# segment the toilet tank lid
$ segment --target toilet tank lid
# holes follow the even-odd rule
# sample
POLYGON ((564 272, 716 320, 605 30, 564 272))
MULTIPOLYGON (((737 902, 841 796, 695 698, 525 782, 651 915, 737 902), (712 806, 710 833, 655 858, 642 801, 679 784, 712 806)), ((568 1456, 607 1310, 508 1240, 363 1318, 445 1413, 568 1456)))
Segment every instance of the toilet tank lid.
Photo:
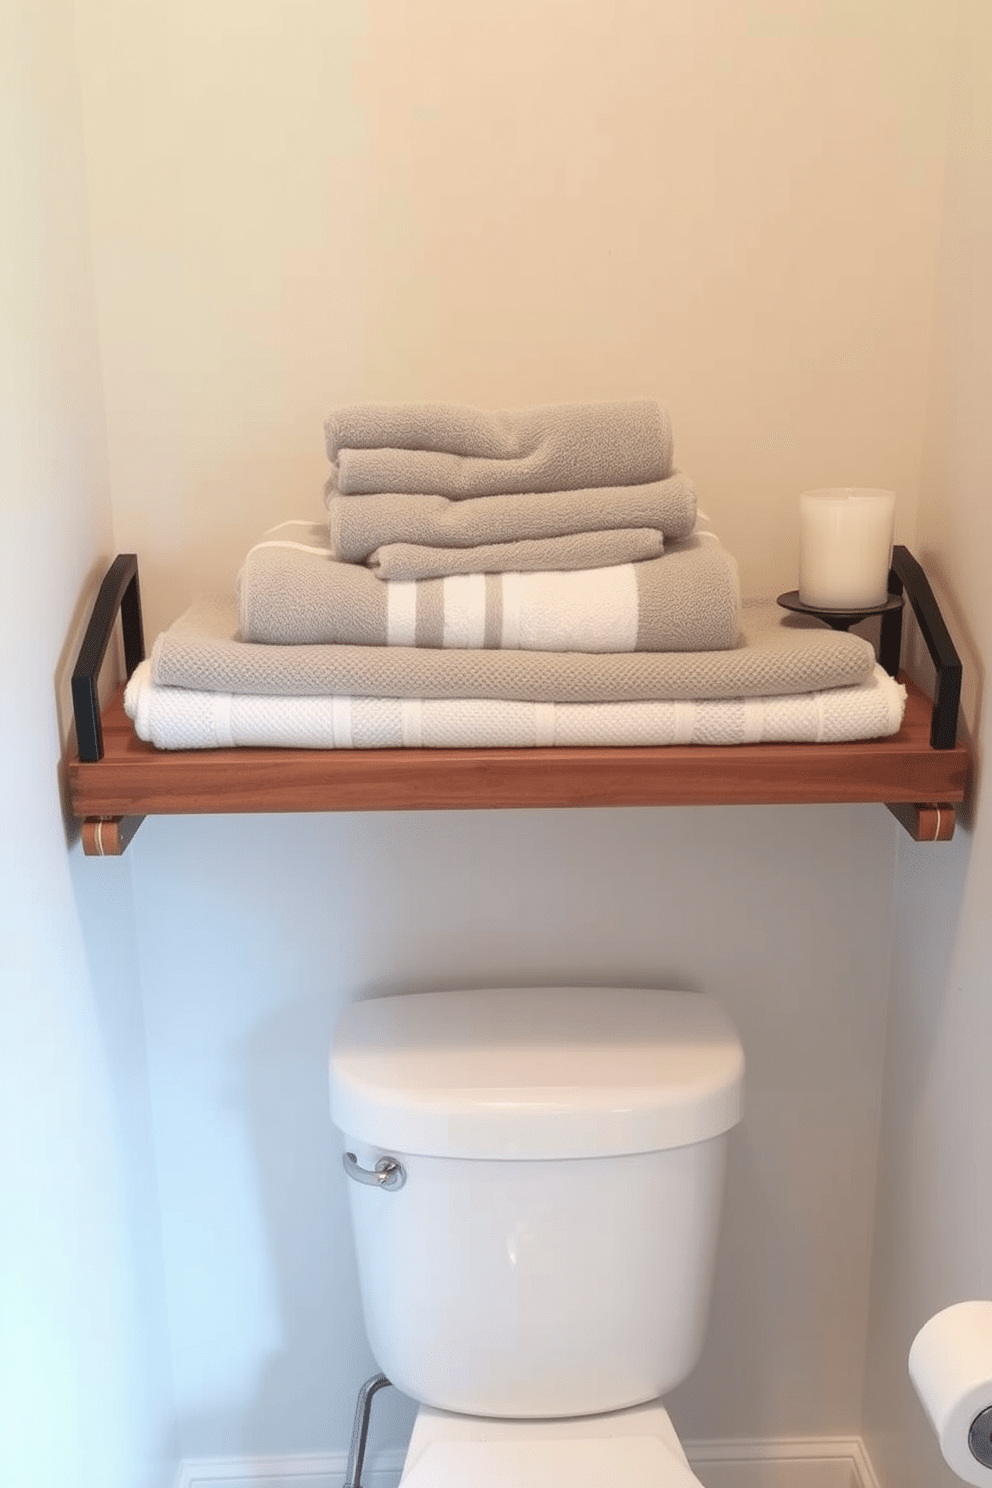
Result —
POLYGON ((571 987, 470 990, 384 997, 349 1005, 341 1015, 330 1056, 331 1115, 335 1125, 353 1141, 410 1155, 491 1159, 579 1158, 661 1150, 702 1141, 726 1131, 741 1119, 744 1053, 728 1017, 709 995, 655 990, 571 987))

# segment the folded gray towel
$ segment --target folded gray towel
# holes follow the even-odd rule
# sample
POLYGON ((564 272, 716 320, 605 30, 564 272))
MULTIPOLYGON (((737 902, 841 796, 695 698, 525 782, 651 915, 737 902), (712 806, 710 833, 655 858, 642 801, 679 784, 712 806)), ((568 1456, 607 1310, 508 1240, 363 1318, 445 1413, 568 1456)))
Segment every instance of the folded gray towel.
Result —
POLYGON ((248 553, 237 583, 240 633, 245 641, 262 643, 391 645, 457 649, 497 649, 613 653, 635 650, 706 650, 734 647, 738 638, 739 595, 736 563, 713 536, 695 536, 671 545, 667 554, 647 562, 573 571, 461 575, 418 581, 382 582, 366 567, 339 562, 331 555, 326 526, 292 521, 274 529, 248 553))
POLYGON ((234 596, 200 600, 154 642, 150 679, 159 685, 235 693, 291 696, 339 694, 354 696, 428 698, 487 698, 528 701, 575 702, 666 700, 768 696, 857 684, 871 673, 875 660, 872 645, 860 637, 833 631, 806 617, 786 614, 772 603, 743 606, 741 645, 731 651, 653 652, 600 655, 511 651, 436 650, 340 645, 261 645, 240 641, 234 596))
POLYGON ((334 555, 346 562, 365 562, 375 550, 394 542, 443 547, 468 547, 630 528, 648 528, 661 532, 665 541, 690 536, 696 519, 696 495, 690 480, 680 473, 655 483, 524 494, 511 494, 456 501, 434 494, 344 496, 331 486, 326 495, 329 528, 334 555))
POLYGON ((669 414, 651 399, 609 403, 549 405, 516 410, 491 411, 450 404, 359 405, 338 409, 324 422, 328 457, 338 464, 337 487, 343 493, 433 493, 455 498, 647 483, 665 479, 672 469, 673 442, 669 414))
POLYGON ((578 570, 644 561, 661 555, 664 545, 662 533, 648 528, 622 528, 608 531, 583 533, 550 538, 486 544, 468 548, 432 546, 407 543, 388 543, 374 550, 365 561, 380 580, 415 580, 473 573, 495 573, 578 570))

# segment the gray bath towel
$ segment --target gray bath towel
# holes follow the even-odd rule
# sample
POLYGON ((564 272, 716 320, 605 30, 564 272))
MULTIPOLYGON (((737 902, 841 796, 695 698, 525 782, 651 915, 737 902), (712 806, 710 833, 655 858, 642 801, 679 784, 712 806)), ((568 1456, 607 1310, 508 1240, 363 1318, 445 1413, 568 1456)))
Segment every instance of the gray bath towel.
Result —
POLYGON ((707 650, 735 647, 738 638, 739 596, 736 563, 713 536, 695 536, 670 546, 669 553, 648 562, 566 572, 474 574, 419 581, 380 582, 369 569, 333 559, 325 526, 291 521, 272 531, 248 553, 237 582, 240 634, 245 641, 287 644, 365 644, 457 649, 491 649, 615 653, 637 650, 707 650))
POLYGON ((662 533, 665 541, 690 536, 697 516, 695 490, 686 476, 677 474, 650 484, 496 496, 460 501, 433 494, 344 496, 331 487, 326 497, 330 536, 334 555, 347 562, 365 562, 373 552, 387 544, 400 543, 445 547, 467 547, 629 528, 648 528, 662 533))
POLYGON ((647 483, 663 479, 671 473, 673 445, 669 414, 652 400, 636 400, 612 403, 570 404, 492 411, 447 404, 358 405, 337 410, 324 422, 328 457, 338 464, 337 486, 342 493, 435 493, 455 498, 647 483))
POLYGON ((468 548, 430 546, 406 543, 391 543, 375 549, 365 561, 380 580, 415 580, 473 573, 495 573, 578 570, 644 561, 660 556, 664 547, 662 533, 649 528, 624 528, 540 539, 487 544, 468 548))
POLYGON ((875 660, 872 645, 862 638, 830 630, 807 617, 787 614, 771 603, 742 606, 741 644, 731 651, 638 652, 622 655, 464 650, 437 650, 341 645, 262 645, 240 641, 235 598, 229 596, 199 601, 154 642, 150 679, 159 685, 243 694, 298 696, 329 695, 425 698, 490 698, 521 701, 580 702, 693 699, 768 696, 857 684, 871 673, 875 660))

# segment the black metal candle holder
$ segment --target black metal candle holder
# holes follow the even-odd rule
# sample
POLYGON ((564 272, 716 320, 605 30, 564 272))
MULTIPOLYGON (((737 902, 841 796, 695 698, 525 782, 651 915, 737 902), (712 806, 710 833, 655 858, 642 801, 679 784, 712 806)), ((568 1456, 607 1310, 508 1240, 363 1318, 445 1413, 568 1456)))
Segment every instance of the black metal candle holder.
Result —
POLYGON ((837 630, 846 630, 859 620, 875 613, 881 616, 878 656, 881 666, 891 675, 896 675, 900 662, 904 589, 935 670, 935 691, 931 730, 931 746, 936 749, 950 749, 955 745, 961 685, 961 662, 923 569, 904 545, 894 545, 888 581, 889 597, 882 605, 868 610, 846 611, 816 609, 802 604, 795 590, 779 596, 778 604, 795 612, 810 614, 837 630))
POLYGON ((901 608, 905 602, 902 595, 889 594, 883 602, 874 606, 849 609, 823 608, 811 606, 801 601, 798 589, 778 595, 777 604, 790 611, 811 616, 823 621, 834 630, 846 631, 854 624, 869 617, 884 614, 889 611, 901 608))

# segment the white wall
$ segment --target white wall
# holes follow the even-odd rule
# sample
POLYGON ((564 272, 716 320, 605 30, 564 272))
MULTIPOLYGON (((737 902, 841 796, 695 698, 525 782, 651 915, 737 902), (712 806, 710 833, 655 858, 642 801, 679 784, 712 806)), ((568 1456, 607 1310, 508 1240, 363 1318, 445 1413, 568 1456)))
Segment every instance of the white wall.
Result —
POLYGON ((992 1034, 992 802, 981 773, 987 740, 987 675, 992 663, 992 617, 987 586, 992 539, 992 449, 987 428, 992 393, 992 299, 987 272, 992 244, 992 13, 982 0, 967 0, 961 9, 934 345, 932 390, 918 548, 965 660, 963 721, 974 748, 977 782, 970 829, 934 852, 900 851, 866 1390, 866 1434, 882 1480, 906 1488, 950 1487, 958 1481, 943 1463, 907 1377, 905 1361, 913 1335, 931 1314, 957 1300, 992 1296, 992 1196, 987 1180, 992 1117, 988 1056, 992 1034))
MULTIPOLYGON (((893 825, 881 808, 846 808, 398 814, 147 821, 132 846, 177 1397, 186 1454, 344 1448, 357 1386, 372 1369, 358 1315, 343 1175, 327 1114, 326 1053, 337 1010, 350 998, 388 990, 569 981, 707 989, 722 999, 738 1023, 749 1061, 746 1123, 734 1138, 726 1229, 705 1361, 673 1402, 676 1422, 690 1436, 850 1433, 858 1419, 890 921, 893 825)), ((400 1445, 401 1417, 388 1444, 400 1445)))
MULTIPOLYGON (((741 566, 747 593, 775 593, 795 584, 797 491, 843 480, 897 488, 899 538, 915 534, 953 9, 935 0, 623 0, 618 6, 387 0, 338 7, 321 0, 176 0, 165 8, 118 0, 76 0, 117 544, 139 552, 151 633, 205 585, 230 585, 247 544, 272 521, 320 512, 323 414, 335 403, 368 398, 451 398, 490 405, 647 393, 671 406, 679 457, 741 566)), ((325 1046, 340 1002, 378 989, 568 978, 706 987, 725 1000, 740 1024, 749 1060, 747 1121, 736 1138, 710 1340, 703 1364, 673 1402, 678 1426, 689 1436, 852 1434, 860 1420, 896 828, 881 808, 149 820, 130 849, 161 1195, 166 1288, 182 1449, 187 1454, 343 1448, 357 1383, 371 1369, 357 1313, 343 1190, 325 1112, 325 1046)))
POLYGON ((0 178, 4 182, 0 268, 0 473, 3 582, 0 586, 2 809, 7 831, 0 880, 0 1481, 12 1488, 152 1488, 168 1482, 175 1456, 158 1216, 128 863, 85 864, 62 819, 59 766, 68 727, 68 676, 97 574, 113 549, 72 16, 61 0, 10 0, 0 8, 0 178))

